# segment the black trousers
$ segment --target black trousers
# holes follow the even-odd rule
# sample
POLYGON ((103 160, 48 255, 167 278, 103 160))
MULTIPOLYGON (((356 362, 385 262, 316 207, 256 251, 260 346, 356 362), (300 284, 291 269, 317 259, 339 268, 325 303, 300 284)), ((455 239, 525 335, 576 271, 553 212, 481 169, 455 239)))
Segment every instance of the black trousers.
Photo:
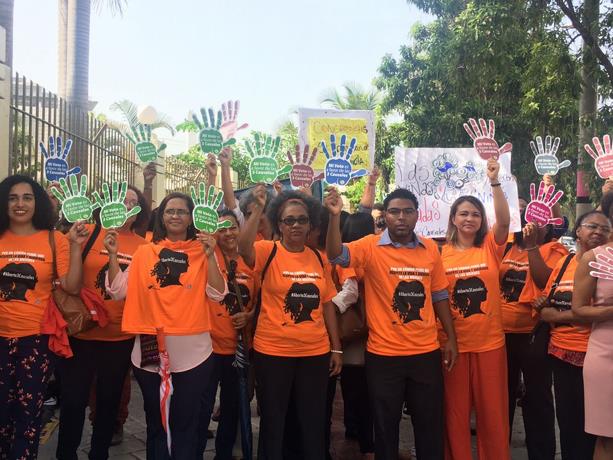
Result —
POLYGON ((506 339, 510 427, 512 427, 516 403, 516 393, 520 380, 520 373, 524 375, 525 393, 522 404, 522 409, 528 455, 530 460, 554 460, 556 446, 555 431, 555 417, 552 390, 552 376, 551 363, 544 349, 536 349, 530 345, 531 333, 506 333, 506 339))
POLYGON ((321 460, 325 458, 325 432, 326 398, 329 368, 329 354, 307 357, 278 357, 255 352, 254 361, 257 385, 257 392, 261 415, 258 454, 258 459, 281 460, 285 458, 283 452, 285 424, 290 402, 294 405, 302 453, 303 460, 321 460))
POLYGON ((89 460, 106 460, 115 427, 124 382, 130 366, 130 357, 133 346, 134 339, 114 341, 83 340, 71 337, 70 343, 74 356, 60 362, 61 388, 59 433, 56 454, 58 460, 77 460, 77 450, 81 442, 83 427, 92 384, 95 378, 97 382, 96 389, 97 408, 94 420, 89 460))
POLYGON ((562 460, 592 460, 594 451, 596 437, 584 431, 585 416, 584 411, 584 401, 583 368, 563 361, 554 356, 550 356, 553 373, 556 410, 556 415, 560 433, 562 460))
POLYGON ((366 376, 374 418, 375 436, 375 459, 380 460, 394 460, 398 459, 399 439, 399 425, 405 400, 410 413, 414 430, 417 457, 421 460, 442 460, 444 456, 443 441, 444 426, 443 403, 443 382, 441 356, 439 349, 428 353, 410 356, 389 357, 366 352, 365 358, 366 376))
POLYGON ((171 444, 172 458, 168 453, 166 433, 162 425, 160 409, 160 378, 159 374, 133 367, 134 374, 142 392, 144 405, 147 430, 146 455, 147 460, 192 460, 196 459, 199 437, 200 413, 202 406, 203 395, 209 383, 213 367, 213 360, 209 358, 194 368, 183 372, 172 373, 173 392, 170 403, 169 423, 171 434, 171 444))
POLYGON ((351 422, 356 427, 358 440, 361 453, 370 453, 374 452, 374 423, 368 395, 368 388, 366 376, 366 371, 364 366, 356 366, 348 365, 343 367, 341 375, 341 385, 344 407, 345 426, 347 427, 351 422), (349 424, 347 418, 351 418, 349 424))

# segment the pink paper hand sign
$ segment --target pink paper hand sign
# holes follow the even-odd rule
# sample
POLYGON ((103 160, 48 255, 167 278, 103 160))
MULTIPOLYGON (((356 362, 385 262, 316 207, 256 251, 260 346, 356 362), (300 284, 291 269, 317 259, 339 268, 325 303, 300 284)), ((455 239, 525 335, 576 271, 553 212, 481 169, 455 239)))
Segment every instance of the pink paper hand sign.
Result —
POLYGON ((311 165, 317 157, 318 149, 315 147, 310 154, 308 144, 304 146, 304 150, 301 154, 299 145, 295 145, 295 154, 293 157, 288 150, 287 155, 289 161, 292 166, 292 170, 290 173, 290 181, 292 186, 297 188, 304 187, 310 187, 314 181, 322 179, 324 175, 322 173, 315 177, 314 171, 311 165))
POLYGON ((607 134, 603 136, 603 140, 602 145, 598 137, 594 137, 592 140, 595 150, 588 144, 583 145, 586 151, 595 161, 595 168, 599 176, 604 179, 613 177, 613 151, 611 147, 611 137, 607 134))
POLYGON ((609 247, 605 247, 606 254, 596 253, 596 261, 589 261, 589 267, 595 270, 590 271, 590 276, 601 279, 608 280, 613 280, 613 248, 609 247))
POLYGON ((531 201, 526 208, 525 213, 526 222, 532 222, 542 227, 548 224, 559 225, 563 224, 563 219, 559 218, 553 218, 552 207, 563 197, 563 191, 557 191, 554 196, 555 186, 546 186, 542 180, 537 194, 534 182, 530 186, 530 193, 531 201))
POLYGON ((492 157, 496 159, 501 155, 512 150, 512 144, 508 142, 501 147, 500 148, 495 139, 495 125, 493 120, 489 120, 488 124, 484 119, 480 118, 479 123, 473 118, 469 119, 470 126, 466 122, 462 125, 472 140, 475 149, 482 159, 487 160, 492 157))
POLYGON ((237 120, 240 107, 240 102, 238 101, 230 101, 222 104, 222 113, 223 121, 220 127, 220 131, 222 135, 223 140, 226 141, 229 139, 234 138, 237 132, 248 127, 247 122, 239 126, 237 120))

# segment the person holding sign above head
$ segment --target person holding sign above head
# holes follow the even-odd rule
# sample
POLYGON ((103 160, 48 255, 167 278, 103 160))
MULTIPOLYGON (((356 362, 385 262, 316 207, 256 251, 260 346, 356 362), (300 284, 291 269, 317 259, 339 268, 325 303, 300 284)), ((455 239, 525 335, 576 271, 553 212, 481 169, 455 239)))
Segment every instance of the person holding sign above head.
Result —
MULTIPOLYGON (((192 221, 193 200, 183 193, 171 193, 163 199, 158 209, 152 242, 138 247, 133 255, 131 264, 122 272, 117 256, 109 257, 109 266, 106 283, 107 291, 113 299, 126 298, 121 329, 125 334, 137 334, 131 358, 134 373, 143 395, 147 428, 147 458, 157 460, 171 458, 182 459, 195 458, 198 446, 198 431, 202 399, 213 370, 212 349, 208 301, 222 301, 227 293, 227 285, 220 271, 214 252, 216 244, 214 236, 203 232, 197 233, 192 221), (164 334, 174 392, 170 398, 169 427, 172 439, 169 447, 160 408, 160 377, 158 373, 161 363, 158 340, 164 334)), ((109 237, 104 241, 109 254, 116 254, 122 251, 114 238, 109 237)))
POLYGON ((404 401, 412 417, 415 436, 417 456, 420 460, 444 459, 443 379, 442 368, 447 372, 452 371, 457 355, 457 346, 454 328, 448 303, 447 280, 437 245, 434 241, 417 236, 414 231, 418 216, 418 204, 415 195, 406 189, 397 189, 388 195, 384 201, 387 229, 379 235, 371 235, 343 245, 338 223, 343 204, 337 190, 331 190, 324 202, 331 215, 327 239, 327 254, 332 263, 363 270, 366 315, 369 332, 365 362, 367 379, 375 427, 375 455, 378 460, 394 460, 398 458, 399 424, 404 401), (448 338, 441 355, 437 334, 436 317, 441 321, 448 338))
POLYGON ((0 182, 0 457, 14 459, 36 459, 40 435, 41 413, 47 384, 53 372, 55 358, 49 347, 50 336, 42 333, 41 328, 52 293, 52 286, 56 283, 69 294, 78 295, 81 288, 82 265, 81 260, 81 245, 87 240, 89 233, 83 222, 74 223, 66 236, 53 230, 55 223, 54 211, 46 192, 38 183, 26 176, 13 175, 0 182), (54 261, 56 266, 58 279, 54 277, 54 261), (55 250, 50 246, 53 237, 55 250))
POLYGON ((533 223, 526 223, 524 213, 522 217, 522 231, 514 233, 513 242, 507 245, 500 267, 500 280, 502 319, 506 345, 508 382, 509 426, 513 426, 513 421, 521 372, 525 386, 525 394, 522 399, 522 411, 529 459, 553 459, 555 454, 555 426, 552 388, 552 373, 544 340, 532 340, 532 333, 537 323, 537 315, 532 306, 535 299, 541 295, 555 266, 568 252, 564 246, 553 239, 554 227, 550 224, 540 227, 533 223))
MULTIPOLYGON (((487 163, 487 174, 491 187, 496 220, 490 231, 484 206, 480 200, 472 196, 461 196, 451 205, 447 234, 447 242, 442 248, 442 260, 449 284, 448 289, 459 351, 455 367, 449 372, 444 374, 445 390, 446 458, 456 460, 472 459, 470 424, 471 409, 475 410, 477 423, 477 446, 479 458, 509 459, 508 438, 509 437, 505 340, 502 324, 500 301, 499 267, 508 235, 510 224, 509 206, 500 185, 498 177, 500 165, 496 159, 490 158, 487 163)), ((439 339, 442 345, 448 340, 443 329, 439 327, 439 339)))
POLYGON ((321 205, 314 199, 298 192, 282 192, 268 206, 268 217, 275 232, 281 236, 279 241, 255 241, 259 223, 266 203, 266 189, 260 185, 253 190, 254 202, 253 210, 239 238, 239 252, 248 267, 252 267, 261 284, 260 297, 256 312, 254 346, 255 352, 254 361, 261 418, 258 457, 270 460, 282 460, 284 431, 287 412, 290 406, 295 408, 303 458, 307 460, 320 460, 325 458, 325 440, 326 390, 329 375, 339 375, 342 365, 342 353, 334 306, 331 301, 336 294, 328 263, 324 261, 318 251, 307 246, 308 237, 311 230, 318 227, 321 205))
POLYGON ((102 299, 109 322, 103 327, 98 326, 69 338, 74 357, 63 360, 60 365, 61 385, 61 412, 58 442, 56 454, 58 460, 68 460, 76 458, 82 435, 85 410, 87 406, 91 387, 95 380, 95 396, 96 406, 89 457, 93 459, 105 459, 115 430, 118 410, 125 378, 130 368, 130 358, 134 341, 133 335, 122 332, 121 326, 124 304, 124 300, 114 300, 106 293, 105 280, 111 258, 124 270, 129 266, 132 256, 138 247, 147 242, 133 231, 148 222, 149 209, 147 201, 143 194, 136 187, 128 186, 123 202, 128 212, 139 205, 141 210, 138 214, 127 218, 120 228, 106 230, 102 229, 99 210, 94 211, 95 223, 86 226, 91 236, 82 249, 83 267, 83 286, 92 290, 102 299), (116 247, 110 252, 105 246, 112 240, 115 246, 121 247, 121 252, 117 252, 116 247))

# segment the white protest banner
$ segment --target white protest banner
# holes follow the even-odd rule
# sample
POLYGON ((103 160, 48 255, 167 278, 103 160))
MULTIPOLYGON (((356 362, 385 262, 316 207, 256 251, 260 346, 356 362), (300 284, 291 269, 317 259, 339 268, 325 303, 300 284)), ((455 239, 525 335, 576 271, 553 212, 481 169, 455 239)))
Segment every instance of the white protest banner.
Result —
MULTIPOLYGON (((371 170, 374 164, 375 144, 375 136, 374 115, 373 111, 363 110, 337 110, 300 108, 298 112, 299 120, 299 137, 300 149, 303 150, 307 144, 312 148, 317 147, 319 153, 312 166, 314 170, 320 172, 326 170, 326 165, 333 166, 345 166, 345 162, 350 165, 352 173, 346 174, 348 178, 357 177, 371 170), (346 155, 343 135, 348 147, 346 155), (341 165, 337 165, 333 162, 344 163, 341 165), (326 151, 331 157, 327 158, 326 151)), ((337 183, 344 186, 342 177, 337 183)))
MULTIPOLYGON (((417 196, 419 203, 419 218, 416 227, 416 233, 430 238, 445 237, 447 229, 450 207, 457 198, 463 195, 471 195, 480 199, 485 205, 488 221, 491 226, 495 220, 492 192, 486 172, 487 161, 481 158, 473 148, 409 148, 395 147, 396 186, 410 190, 417 196)), ((519 231, 521 227, 516 179, 511 175, 511 154, 499 156, 500 167, 499 180, 509 203, 511 215, 511 232, 519 231)))

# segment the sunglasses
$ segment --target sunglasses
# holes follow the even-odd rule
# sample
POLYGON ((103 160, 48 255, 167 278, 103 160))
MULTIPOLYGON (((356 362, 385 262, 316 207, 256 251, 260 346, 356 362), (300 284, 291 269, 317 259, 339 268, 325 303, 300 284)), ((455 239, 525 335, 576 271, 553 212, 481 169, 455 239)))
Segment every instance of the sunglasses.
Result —
POLYGON ((279 222, 285 224, 285 225, 290 227, 296 224, 297 223, 300 225, 305 225, 309 223, 310 222, 309 217, 303 216, 296 218, 292 217, 288 217, 283 219, 280 219, 279 222))

